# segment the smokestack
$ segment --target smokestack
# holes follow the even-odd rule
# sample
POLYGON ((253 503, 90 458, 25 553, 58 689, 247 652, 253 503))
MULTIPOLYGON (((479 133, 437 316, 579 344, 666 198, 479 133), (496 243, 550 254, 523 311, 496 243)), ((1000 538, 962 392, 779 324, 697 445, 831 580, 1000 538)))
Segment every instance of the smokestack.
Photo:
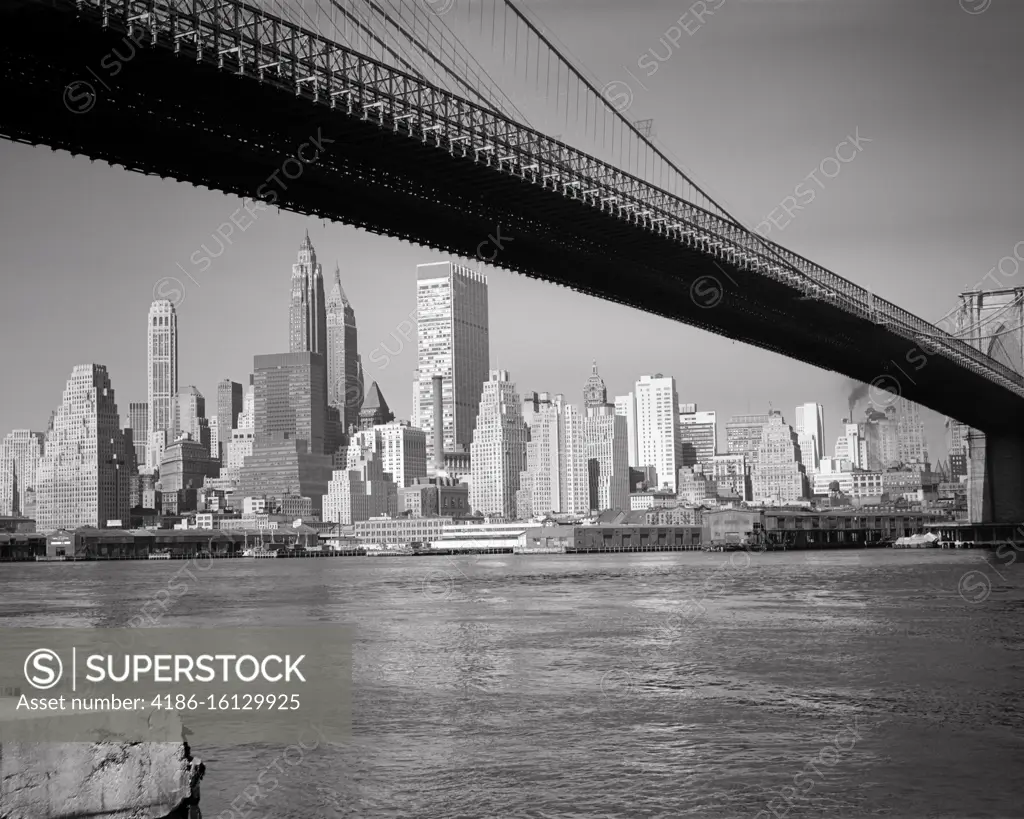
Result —
POLYGON ((443 402, 442 398, 443 380, 441 376, 433 376, 432 382, 433 386, 433 432, 434 466, 436 472, 442 472, 444 468, 444 445, 443 422, 443 402))

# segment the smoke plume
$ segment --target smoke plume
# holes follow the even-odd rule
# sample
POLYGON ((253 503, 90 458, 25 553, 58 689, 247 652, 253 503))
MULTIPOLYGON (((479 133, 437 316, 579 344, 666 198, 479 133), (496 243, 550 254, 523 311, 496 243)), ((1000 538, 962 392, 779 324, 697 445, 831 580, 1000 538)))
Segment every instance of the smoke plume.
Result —
POLYGON ((861 400, 867 396, 869 389, 869 385, 859 382, 851 381, 851 389, 848 400, 850 421, 853 422, 856 406, 861 400))

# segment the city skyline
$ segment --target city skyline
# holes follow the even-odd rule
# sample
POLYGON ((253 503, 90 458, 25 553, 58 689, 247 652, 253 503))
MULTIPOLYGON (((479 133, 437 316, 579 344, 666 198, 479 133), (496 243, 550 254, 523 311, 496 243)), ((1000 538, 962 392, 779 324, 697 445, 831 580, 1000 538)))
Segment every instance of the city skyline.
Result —
MULTIPOLYGON (((808 15, 802 3, 743 3, 721 9, 648 77, 635 65, 679 14, 662 6, 627 11, 599 4, 584 18, 554 3, 535 10, 579 59, 607 81, 620 77, 636 86, 630 116, 654 116, 656 136, 749 225, 756 225, 807 173, 808 158, 824 157, 850 128, 875 141, 785 231, 784 244, 927 319, 939 319, 1015 245, 1022 220, 1016 139, 1022 113, 999 102, 1013 94, 1021 58, 1010 44, 1021 10, 1005 5, 988 14, 968 16, 954 3, 936 12, 921 2, 887 3, 834 5, 829 17, 808 15), (752 58, 777 80, 769 90, 750 87, 740 66, 752 58), (986 135, 985 151, 963 151, 978 121, 1006 123, 986 135), (681 104, 706 111, 708 128, 689 128, 681 104), (868 31, 880 44, 869 56, 847 30, 868 31), (752 117, 765 123, 765 136, 743 136, 752 117), (612 42, 595 34, 609 24, 619 33, 612 42), (798 68, 808 60, 822 68, 814 77, 798 68), (781 37, 792 49, 780 54, 773 44, 781 37), (645 82, 642 88, 623 72, 624 65, 645 82), (929 37, 920 37, 921 19, 928 20, 929 37), (928 287, 920 287, 919 271, 928 271, 928 287), (701 84, 684 81, 700 70, 701 84)), ((282 273, 294 263, 294 243, 308 228, 327 269, 340 259, 345 289, 359 316, 366 383, 376 380, 400 417, 409 417, 407 380, 416 363, 401 332, 416 303, 403 284, 417 264, 446 258, 441 254, 285 212, 265 212, 202 270, 188 261, 203 245, 217 253, 215 230, 243 203, 239 199, 165 180, 143 177, 58 152, 3 142, 0 146, 0 167, 6 187, 19 191, 18 202, 4 203, 0 231, 7 271, 32 271, 31 277, 10 273, 0 318, 15 337, 32 339, 32 358, 13 348, 0 352, 0 372, 23 387, 20 405, 0 407, 0 431, 41 428, 58 400, 68 368, 88 361, 106 365, 125 400, 144 401, 146 393, 132 319, 160 292, 186 296, 178 311, 191 329, 180 338, 181 382, 195 384, 208 398, 224 376, 242 382, 257 351, 289 349, 278 307, 282 273), (84 210, 77 198, 60 195, 65 186, 89 191, 104 207, 84 210), (370 352, 403 346, 385 369, 368 362, 370 352), (228 332, 233 341, 215 357, 205 354, 211 340, 228 332), (68 277, 65 242, 75 245, 77 275, 68 277), (44 313, 56 330, 42 335, 33 326, 44 313)), ((492 293, 492 366, 511 370, 521 393, 545 388, 575 395, 592 359, 598 358, 611 395, 623 395, 639 375, 660 371, 678 378, 681 400, 718 413, 720 425, 731 416, 781 407, 789 424, 795 406, 813 400, 825 406, 826 442, 836 437, 850 388, 847 379, 760 350, 485 266, 492 293), (528 312, 535 326, 524 339, 519 320, 528 312), (728 384, 719 382, 723 362, 734 372, 728 384), (650 348, 637 351, 634 339, 646 336, 650 348), (611 325, 622 334, 597 332, 611 325)), ((943 419, 928 413, 928 442, 934 461, 945 457, 943 419)))

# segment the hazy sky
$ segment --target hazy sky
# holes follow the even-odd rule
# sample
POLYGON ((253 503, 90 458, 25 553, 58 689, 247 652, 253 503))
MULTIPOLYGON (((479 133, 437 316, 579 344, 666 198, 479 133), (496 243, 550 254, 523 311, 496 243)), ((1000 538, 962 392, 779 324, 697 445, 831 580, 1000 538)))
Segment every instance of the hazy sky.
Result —
MULTIPOLYGON (((634 118, 653 117, 656 138, 718 200, 751 227, 774 209, 844 138, 857 132, 871 141, 787 228, 771 238, 923 317, 935 321, 1024 237, 1024 163, 1021 158, 1024 3, 1010 0, 962 0, 968 14, 957 0, 727 0, 648 77, 636 66, 648 48, 666 54, 659 40, 691 4, 654 0, 551 0, 532 4, 535 13, 593 76, 632 85, 634 118)), ((96 362, 109 368, 124 426, 129 402, 146 400, 146 314, 159 279, 176 276, 187 290, 179 310, 180 385, 196 384, 213 408, 217 380, 247 381, 254 355, 286 350, 290 267, 307 228, 328 278, 339 261, 345 288, 356 312, 367 383, 375 379, 399 418, 410 415, 416 345, 407 342, 386 368, 371 364, 371 353, 383 343, 396 350, 396 329, 415 308, 415 264, 446 257, 408 244, 288 213, 266 212, 193 283, 178 269, 241 204, 237 198, 3 140, 0 144, 0 264, 3 268, 0 435, 13 428, 44 429, 74 364, 96 362)), ((778 408, 792 424, 796 404, 815 400, 825 405, 826 449, 832 450, 851 384, 848 379, 685 326, 505 272, 487 268, 490 281, 491 365, 509 370, 519 390, 563 392, 577 403, 595 357, 612 396, 628 391, 641 374, 675 375, 681 399, 718 412, 720 448, 729 415, 778 408)), ((928 438, 933 457, 946 454, 941 420, 929 413, 928 438)))

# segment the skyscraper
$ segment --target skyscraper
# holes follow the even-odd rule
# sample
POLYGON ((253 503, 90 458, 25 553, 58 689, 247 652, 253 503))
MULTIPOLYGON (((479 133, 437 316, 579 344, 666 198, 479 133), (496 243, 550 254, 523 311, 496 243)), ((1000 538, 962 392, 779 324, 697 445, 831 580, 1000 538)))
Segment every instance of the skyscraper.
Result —
POLYGON ((920 408, 916 403, 900 398, 898 412, 897 430, 900 462, 906 466, 914 465, 922 467, 929 462, 929 457, 925 435, 924 426, 921 419, 920 408))
POLYGON ((179 390, 174 401, 174 432, 167 444, 168 447, 182 435, 188 435, 192 440, 205 446, 209 454, 210 448, 210 431, 206 411, 205 398, 195 386, 190 385, 179 390))
POLYGON ((577 407, 565 404, 563 396, 559 394, 535 416, 530 441, 527 447, 527 467, 520 477, 520 490, 517 494, 517 516, 521 518, 544 515, 552 512, 561 514, 584 515, 590 511, 590 484, 584 420, 577 407))
POLYGON ((761 443, 763 427, 769 423, 769 415, 740 415, 732 416, 726 425, 727 453, 733 455, 744 455, 749 469, 756 464, 761 443))
POLYGON ((692 467, 698 464, 710 464, 717 453, 717 420, 715 411, 697 411, 695 403, 679 404, 679 416, 681 447, 681 466, 692 467))
POLYGON ((340 267, 336 266, 333 285, 326 302, 328 397, 329 404, 339 409, 343 431, 347 432, 350 426, 357 425, 363 396, 360 371, 361 363, 357 351, 357 329, 354 311, 341 284, 340 267))
POLYGON ((807 488, 806 475, 803 465, 799 462, 797 436, 790 426, 786 425, 780 411, 770 411, 768 422, 762 429, 762 439, 758 451, 758 459, 752 471, 753 498, 755 502, 785 504, 804 498, 807 488))
POLYGON ((421 265, 417 267, 417 389, 413 423, 427 433, 429 456, 433 457, 433 377, 437 375, 443 378, 443 440, 445 451, 469 452, 484 383, 488 380, 489 366, 488 288, 486 276, 449 261, 421 265))
POLYGON ((584 405, 585 409, 598 406, 603 406, 607 404, 607 390, 604 382, 598 373, 596 360, 594 360, 592 366, 592 374, 588 379, 584 388, 584 405))
POLYGON ((527 428, 523 420, 519 396, 506 370, 493 370, 483 388, 471 448, 471 460, 472 480, 470 484, 470 507, 477 513, 516 519, 516 493, 520 487, 520 473, 526 469, 527 428))
POLYGON ((147 459, 149 428, 149 405, 144 402, 129 403, 129 425, 133 432, 133 443, 135 450, 137 466, 144 467, 147 463, 147 459))
POLYGON ((652 376, 642 376, 635 386, 636 404, 638 457, 641 467, 654 467, 660 486, 667 486, 671 492, 676 490, 682 452, 677 415, 678 400, 675 379, 659 374, 652 376))
POLYGON ((27 430, 13 430, 4 439, 0 446, 0 515, 20 515, 32 518, 35 513, 35 497, 38 465, 44 449, 44 433, 27 430))
POLYGON ((117 466, 126 462, 124 444, 114 392, 105 366, 88 364, 74 367, 47 436, 37 472, 37 528, 42 531, 89 526, 105 526, 108 520, 127 520, 130 496, 128 470, 117 466))
POLYGON ((147 398, 149 417, 149 433, 146 437, 147 445, 151 444, 153 433, 165 432, 168 440, 174 435, 174 399, 178 392, 178 331, 176 309, 170 300, 156 300, 150 305, 147 338, 147 398))
POLYGON ((359 430, 371 429, 379 425, 387 424, 394 420, 394 414, 390 409, 376 382, 372 382, 358 413, 357 426, 359 430))
POLYGON ((217 450, 213 455, 220 460, 222 467, 227 465, 227 449, 232 436, 232 430, 238 426, 238 418, 243 410, 243 395, 242 384, 225 379, 218 383, 217 390, 217 410, 216 414, 218 438, 217 450))
POLYGON ((316 262, 316 255, 307 233, 299 249, 297 262, 292 266, 291 283, 291 298, 289 316, 289 352, 294 353, 310 352, 325 355, 327 347, 327 326, 322 267, 316 262))
POLYGON ((588 479, 591 510, 602 511, 612 509, 629 510, 629 476, 627 430, 627 420, 624 416, 616 414, 614 405, 605 404, 587 407, 587 415, 583 422, 585 446, 588 465, 588 479))
MULTIPOLYGON (((814 458, 807 459, 818 461, 825 456, 825 446, 823 412, 823 406, 814 402, 802 404, 796 407, 795 424, 794 428, 799 440, 800 436, 813 437, 816 446, 814 458)), ((804 460, 805 466, 808 460, 804 460)))
POLYGON ((637 445, 636 410, 635 394, 631 392, 626 395, 615 397, 615 412, 626 419, 627 431, 627 450, 628 466, 636 468, 640 467, 637 445))
POLYGON ((324 369, 325 361, 322 355, 310 352, 292 352, 277 354, 255 356, 254 361, 254 407, 255 449, 278 433, 290 439, 306 440, 310 455, 324 455, 326 410, 324 369))

